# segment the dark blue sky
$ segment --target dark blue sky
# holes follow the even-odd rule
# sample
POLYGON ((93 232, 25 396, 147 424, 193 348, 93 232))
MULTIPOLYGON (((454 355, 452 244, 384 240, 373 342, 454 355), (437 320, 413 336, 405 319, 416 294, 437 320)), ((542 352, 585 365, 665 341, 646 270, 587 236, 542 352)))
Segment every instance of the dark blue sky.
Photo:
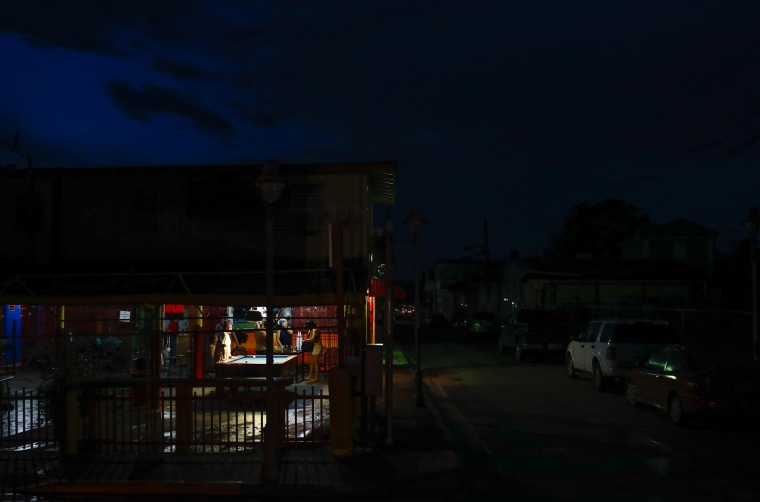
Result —
MULTIPOLYGON (((428 221, 420 236, 422 261, 469 256, 462 248, 483 241, 483 220, 488 220, 491 257, 500 259, 515 249, 525 256, 540 253, 576 202, 619 198, 639 206, 659 224, 681 216, 719 232, 718 250, 729 252, 746 235, 740 224, 749 206, 760 205, 760 144, 741 149, 760 129, 760 2, 754 0, 480 1, 290 1, 206 0, 192 1, 0 0, 0 49, 3 55, 0 142, 10 143, 18 130, 22 154, 32 155, 36 166, 89 166, 260 162, 271 157, 283 162, 365 162, 391 160, 399 161, 398 198, 395 210, 400 256, 411 256, 409 231, 401 223, 410 206, 417 203, 428 221)), ((0 146, 0 165, 26 162, 5 146, 0 146)), ((407 275, 409 259, 396 275, 407 275)))

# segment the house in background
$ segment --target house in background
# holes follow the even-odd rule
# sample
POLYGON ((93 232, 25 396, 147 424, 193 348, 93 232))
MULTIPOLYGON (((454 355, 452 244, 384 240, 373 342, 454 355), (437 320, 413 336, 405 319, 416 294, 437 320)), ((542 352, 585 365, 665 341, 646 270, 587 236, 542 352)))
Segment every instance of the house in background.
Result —
POLYGON ((509 263, 502 274, 506 303, 504 311, 521 306, 574 307, 586 305, 647 306, 678 308, 705 306, 708 296, 708 285, 714 269, 714 247, 717 233, 684 219, 677 219, 661 225, 650 225, 643 228, 630 240, 620 243, 621 258, 613 260, 578 259, 558 269, 541 260, 524 261, 519 264, 509 263))
POLYGON ((569 268, 564 271, 530 268, 524 269, 519 287, 511 289, 518 293, 511 297, 513 307, 572 307, 586 305, 594 305, 692 307, 703 305, 707 297, 707 277, 690 267, 664 260, 578 260, 569 268))
POLYGON ((460 260, 444 260, 436 261, 428 270, 423 273, 422 293, 422 302, 425 308, 431 312, 437 314, 441 313, 450 321, 455 321, 463 314, 469 311, 490 311, 495 312, 499 301, 499 287, 498 272, 503 261, 483 261, 468 259, 460 260))
POLYGON ((615 260, 577 259, 559 266, 540 258, 512 258, 498 262, 475 261, 457 261, 437 262, 433 268, 433 279, 426 282, 425 293, 432 303, 455 309, 464 306, 471 310, 485 310, 493 312, 506 319, 514 309, 534 307, 625 306, 633 307, 650 306, 677 308, 704 306, 708 296, 708 285, 714 269, 714 246, 717 233, 684 219, 677 219, 662 225, 652 225, 643 229, 633 238, 620 244, 622 258, 615 260))
POLYGON ((633 238, 619 244, 622 259, 639 260, 670 260, 682 263, 704 272, 707 277, 711 277, 714 273, 715 251, 715 243, 718 233, 682 218, 678 218, 661 225, 649 225, 639 230, 633 238))

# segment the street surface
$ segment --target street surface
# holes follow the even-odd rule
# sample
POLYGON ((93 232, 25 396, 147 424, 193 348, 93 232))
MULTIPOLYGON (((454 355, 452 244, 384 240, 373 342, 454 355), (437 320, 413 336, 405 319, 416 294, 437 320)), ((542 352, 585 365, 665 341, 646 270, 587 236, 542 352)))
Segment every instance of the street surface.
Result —
MULTIPOLYGON (((685 428, 673 427, 663 412, 647 408, 631 408, 626 401, 621 388, 613 387, 605 393, 595 392, 589 376, 574 380, 566 375, 563 363, 559 360, 516 362, 512 356, 497 354, 495 341, 464 343, 448 339, 422 342, 420 359, 430 402, 456 445, 465 480, 485 497, 506 496, 513 500, 700 501, 760 500, 760 479, 756 473, 760 431, 751 421, 716 423, 695 419, 685 428)), ((410 343, 404 349, 410 361, 414 360, 414 347, 410 343)))

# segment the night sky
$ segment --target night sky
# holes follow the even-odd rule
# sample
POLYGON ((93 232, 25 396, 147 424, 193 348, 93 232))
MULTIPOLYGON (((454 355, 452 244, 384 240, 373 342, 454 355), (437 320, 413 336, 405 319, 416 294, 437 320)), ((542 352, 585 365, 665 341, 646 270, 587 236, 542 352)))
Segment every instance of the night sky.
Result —
POLYGON ((617 198, 636 204, 658 224, 681 216, 720 233, 717 250, 731 253, 746 233, 741 224, 750 206, 760 205, 760 144, 752 141, 760 132, 760 2, 755 0, 475 1, 248 1, 0 0, 0 39, 2 83, 0 105, 0 165, 26 165, 26 155, 39 167, 263 162, 267 158, 300 163, 399 161, 398 196, 394 210, 401 265, 396 277, 409 274, 410 234, 402 222, 412 204, 418 204, 428 222, 420 234, 422 266, 436 259, 472 257, 476 251, 463 249, 483 242, 484 221, 488 222, 491 259, 505 258, 513 249, 523 256, 539 255, 576 202, 617 198), (9 148, 18 132, 18 150, 9 148))

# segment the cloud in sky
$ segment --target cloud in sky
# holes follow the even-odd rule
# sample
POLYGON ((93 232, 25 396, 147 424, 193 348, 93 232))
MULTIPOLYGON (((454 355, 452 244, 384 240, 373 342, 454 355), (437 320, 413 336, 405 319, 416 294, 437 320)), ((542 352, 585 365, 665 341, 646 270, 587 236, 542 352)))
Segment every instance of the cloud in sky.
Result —
MULTIPOLYGON (((760 3, 748 0, 725 3, 706 1, 485 1, 481 2, 317 1, 176 0, 163 2, 0 0, 0 48, 5 56, 4 100, 0 104, 0 140, 8 142, 18 130, 22 144, 40 166, 259 162, 269 157, 285 162, 399 161, 398 200, 394 213, 401 242, 406 231, 401 223, 411 204, 419 204, 428 222, 421 235, 423 260, 463 257, 463 246, 483 241, 483 221, 487 219, 492 256, 499 259, 515 249, 526 255, 540 252, 575 203, 613 197, 638 205, 660 223, 682 216, 721 233, 718 247, 727 250, 744 235, 739 223, 750 205, 757 205, 758 149, 752 141, 760 128, 760 73, 753 64, 760 39, 760 3)), ((0 151, 0 164, 19 162, 11 153, 0 151)))
POLYGON ((138 89, 121 79, 113 79, 104 85, 115 107, 123 111, 128 118, 147 123, 157 114, 171 114, 185 117, 191 121, 200 134, 213 136, 217 135, 232 136, 236 133, 234 125, 223 116, 202 105, 197 98, 190 96, 185 96, 177 90, 161 87, 148 83, 142 83, 138 89))

